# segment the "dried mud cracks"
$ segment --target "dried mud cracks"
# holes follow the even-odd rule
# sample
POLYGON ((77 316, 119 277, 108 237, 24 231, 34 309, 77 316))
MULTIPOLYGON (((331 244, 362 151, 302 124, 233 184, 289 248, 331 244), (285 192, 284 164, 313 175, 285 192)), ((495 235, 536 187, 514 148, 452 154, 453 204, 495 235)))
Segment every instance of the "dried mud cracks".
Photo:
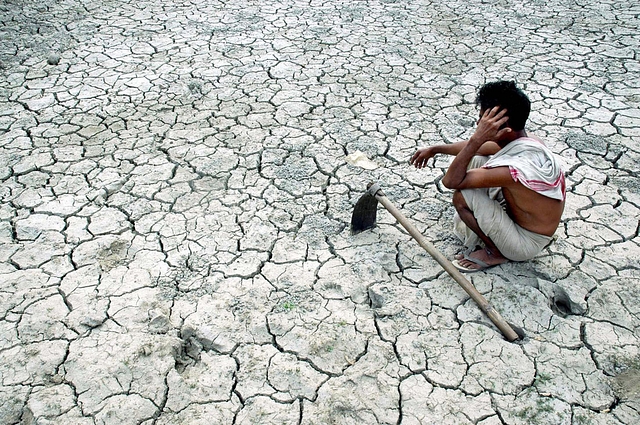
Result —
POLYGON ((264 2, 258 1, 4 1, 0 7, 0 418, 2 424, 538 424, 640 424, 639 379, 640 298, 638 258, 640 127, 639 5, 630 1, 532 1, 264 2), (473 282, 505 318, 526 330, 527 340, 507 344, 460 288, 382 211, 377 229, 352 237, 347 228, 352 207, 371 179, 379 181, 387 194, 436 246, 450 257, 461 248, 450 235, 450 194, 438 183, 449 161, 439 157, 434 167, 416 172, 406 162, 418 146, 458 140, 470 134, 475 120, 474 97, 478 85, 499 78, 517 80, 533 100, 530 128, 566 161, 569 190, 566 212, 554 243, 532 262, 505 265, 473 277, 473 282), (361 151, 380 167, 367 171, 346 163, 345 155, 361 151))

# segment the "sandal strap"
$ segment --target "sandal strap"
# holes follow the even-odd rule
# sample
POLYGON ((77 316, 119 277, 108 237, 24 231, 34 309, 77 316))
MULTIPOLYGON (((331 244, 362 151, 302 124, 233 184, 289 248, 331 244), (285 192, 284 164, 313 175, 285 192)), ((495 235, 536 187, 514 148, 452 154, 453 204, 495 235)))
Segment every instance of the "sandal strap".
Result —
POLYGON ((480 259, 479 259, 472 257, 468 254, 465 254, 464 256, 465 260, 467 260, 471 262, 476 264, 482 268, 487 268, 492 267, 480 259))

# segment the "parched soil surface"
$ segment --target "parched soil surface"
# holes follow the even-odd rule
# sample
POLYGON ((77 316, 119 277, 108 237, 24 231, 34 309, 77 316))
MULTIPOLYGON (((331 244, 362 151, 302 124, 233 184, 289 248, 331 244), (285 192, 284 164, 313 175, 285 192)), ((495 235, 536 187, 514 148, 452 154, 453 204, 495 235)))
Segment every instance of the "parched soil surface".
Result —
POLYGON ((640 63, 640 3, 630 0, 426 0, 412 1, 3 0, 0 6, 0 424, 122 425, 241 424, 631 425, 640 423, 640 63), (451 158, 440 157, 420 171, 407 164, 417 147, 462 140, 472 133, 478 114, 474 100, 478 86, 499 79, 515 80, 532 99, 529 127, 564 162, 568 186, 566 210, 552 244, 532 261, 502 265, 468 277, 504 318, 525 332, 524 340, 509 343, 469 297, 384 209, 378 208, 377 227, 354 236, 349 228, 353 207, 371 181, 377 181, 389 198, 448 259, 463 249, 451 232, 451 192, 440 184, 451 158))

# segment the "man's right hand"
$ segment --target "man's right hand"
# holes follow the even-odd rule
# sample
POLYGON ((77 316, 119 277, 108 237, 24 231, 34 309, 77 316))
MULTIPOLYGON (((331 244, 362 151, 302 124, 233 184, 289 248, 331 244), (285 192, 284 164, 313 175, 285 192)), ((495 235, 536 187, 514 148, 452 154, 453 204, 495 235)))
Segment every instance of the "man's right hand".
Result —
POLYGON ((478 122, 475 132, 470 138, 470 142, 474 143, 478 148, 488 141, 493 141, 498 142, 505 136, 512 132, 513 130, 506 126, 508 122, 507 110, 498 106, 496 106, 491 109, 484 111, 484 112, 478 122))
POLYGON ((436 153, 432 147, 425 147, 423 148, 419 148, 411 158, 409 163, 415 166, 414 167, 419 169, 423 168, 427 166, 427 162, 430 158, 434 157, 436 153))

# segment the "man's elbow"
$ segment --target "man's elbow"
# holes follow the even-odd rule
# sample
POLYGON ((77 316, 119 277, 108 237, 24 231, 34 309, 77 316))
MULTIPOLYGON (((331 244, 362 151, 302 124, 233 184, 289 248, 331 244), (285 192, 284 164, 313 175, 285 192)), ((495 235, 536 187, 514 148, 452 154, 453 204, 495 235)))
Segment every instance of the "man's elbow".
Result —
POLYGON ((448 189, 452 189, 453 190, 458 189, 458 185, 453 182, 445 176, 442 180, 442 184, 448 189))

